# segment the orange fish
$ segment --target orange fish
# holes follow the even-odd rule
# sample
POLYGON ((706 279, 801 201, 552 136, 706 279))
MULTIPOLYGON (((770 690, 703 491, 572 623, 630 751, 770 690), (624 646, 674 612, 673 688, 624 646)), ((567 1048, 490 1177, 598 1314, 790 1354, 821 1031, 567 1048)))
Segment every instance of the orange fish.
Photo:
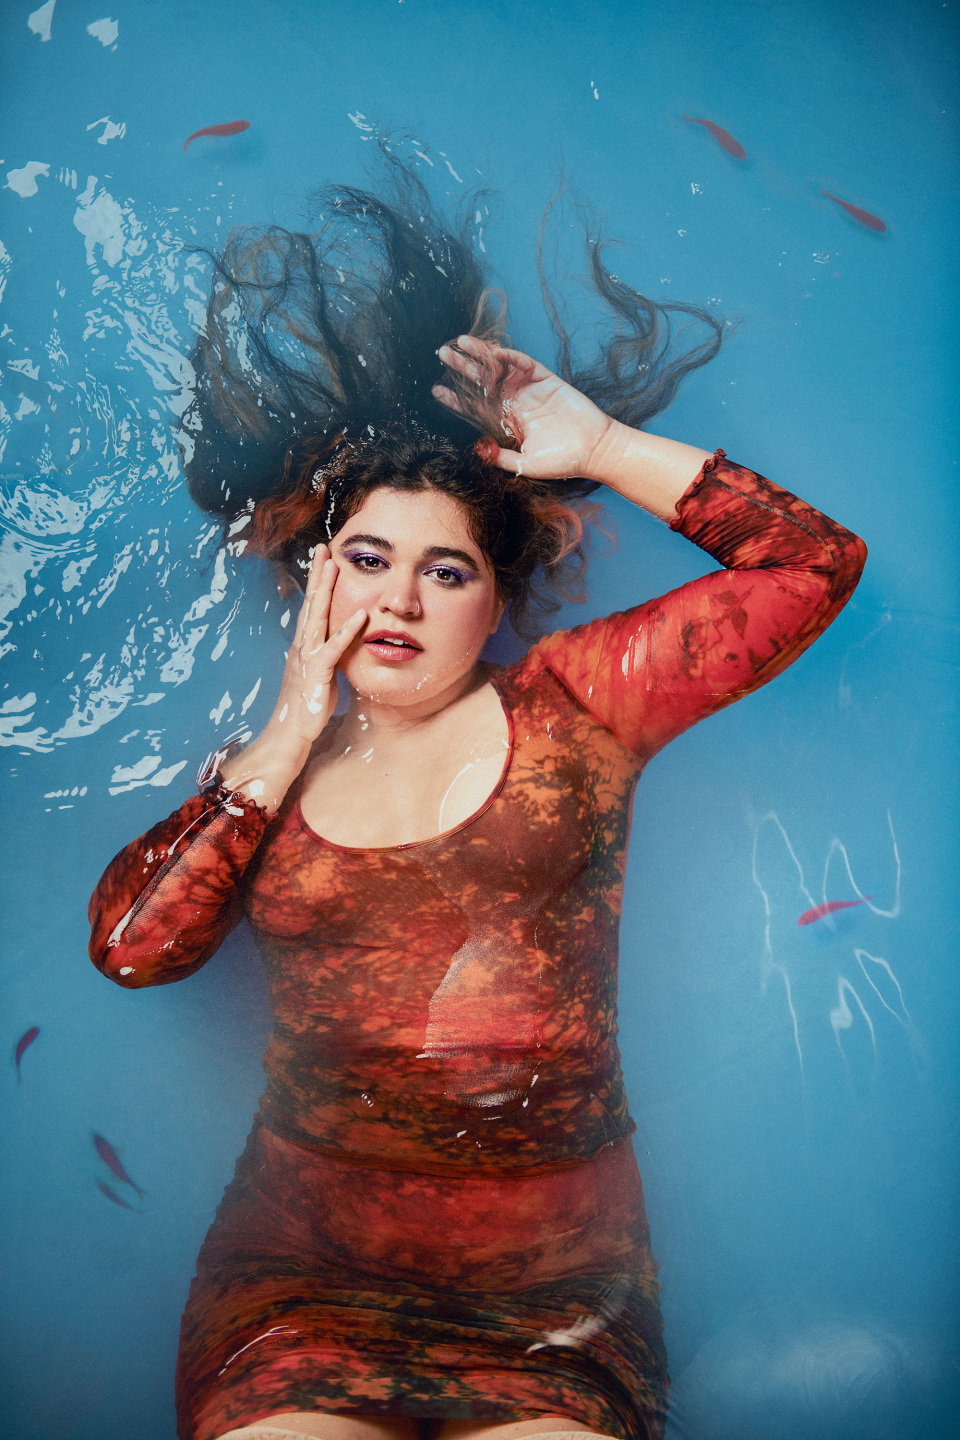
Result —
POLYGON ((130 1178, 111 1144, 101 1135, 94 1133, 93 1142, 97 1152, 115 1176, 135 1190, 138 1195, 143 1196, 143 1190, 130 1178))
POLYGON ((190 135, 184 143, 183 148, 184 153, 191 141, 197 138, 206 136, 219 137, 229 137, 243 132, 250 128, 250 122, 245 120, 236 121, 213 125, 202 128, 190 135))
POLYGON ((108 1184, 103 1181, 98 1179, 96 1183, 102 1194, 118 1207, 123 1208, 137 1214, 144 1213, 131 1205, 125 1200, 108 1184))
POLYGON ((821 188, 820 194, 837 204, 859 223, 877 232, 883 233, 887 231, 887 225, 878 217, 870 212, 842 200, 821 188))
POLYGON ((873 899, 873 895, 849 901, 836 900, 823 902, 806 911, 799 917, 797 923, 799 927, 811 924, 837 911, 858 906, 873 899))
POLYGON ((735 158, 741 160, 746 158, 746 153, 742 145, 723 128, 711 121, 702 118, 692 117, 684 114, 680 117, 689 123, 695 123, 704 127, 710 131, 723 149, 735 158))
POLYGON ((34 1025, 25 1032, 17 1044, 15 1052, 15 1064, 18 1083, 21 1081, 21 1071, 20 1067, 22 1058, 24 1054, 29 1047, 36 1039, 40 1032, 38 1026, 34 1025))

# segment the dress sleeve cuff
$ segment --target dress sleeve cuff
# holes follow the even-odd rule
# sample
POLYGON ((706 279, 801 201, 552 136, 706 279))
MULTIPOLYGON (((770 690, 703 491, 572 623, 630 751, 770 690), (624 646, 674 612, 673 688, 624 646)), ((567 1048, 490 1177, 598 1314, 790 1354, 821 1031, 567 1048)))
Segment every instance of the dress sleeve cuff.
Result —
POLYGON ((810 504, 753 471, 728 460, 724 451, 718 448, 677 503, 677 517, 670 525, 729 569, 797 568, 826 575, 849 594, 860 575, 867 549, 857 536, 810 504))
POLYGON ((213 809, 222 808, 234 817, 257 816, 265 826, 277 816, 268 814, 266 808, 238 790, 231 790, 223 783, 222 768, 226 761, 242 750, 251 737, 251 732, 245 728, 226 739, 217 750, 211 753, 200 768, 197 778, 198 793, 213 809))
POLYGON ((277 818, 276 814, 270 815, 265 808, 252 798, 245 795, 240 791, 231 791, 224 784, 218 771, 205 785, 200 794, 209 799, 213 807, 218 808, 235 817, 245 817, 256 818, 264 827, 277 818))
POLYGON ((722 448, 718 448, 712 456, 708 456, 697 475, 677 501, 675 507, 676 514, 674 519, 669 522, 669 528, 676 530, 680 529, 683 522, 683 515, 682 508, 687 500, 693 498, 703 484, 708 481, 720 461, 726 460, 726 453, 722 448))

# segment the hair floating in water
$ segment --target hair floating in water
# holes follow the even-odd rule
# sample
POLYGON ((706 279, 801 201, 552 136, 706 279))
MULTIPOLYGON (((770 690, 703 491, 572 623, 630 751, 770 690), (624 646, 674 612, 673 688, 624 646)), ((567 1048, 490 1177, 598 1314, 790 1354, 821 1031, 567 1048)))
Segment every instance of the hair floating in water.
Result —
MULTIPOLYGON (((191 357, 196 376, 195 396, 182 424, 189 493, 202 509, 228 522, 252 506, 255 515, 250 551, 278 562, 302 584, 316 544, 330 541, 373 487, 440 488, 464 503, 477 541, 491 560, 514 625, 523 633, 537 633, 533 620, 582 595, 583 521, 596 518, 596 508, 581 503, 598 486, 587 480, 534 481, 508 476, 493 463, 505 436, 480 439, 468 421, 433 398, 438 381, 456 392, 465 382, 438 359, 439 347, 462 333, 506 344, 506 297, 492 286, 472 243, 471 220, 486 192, 473 193, 455 222, 439 214, 419 177, 381 141, 382 194, 333 184, 313 195, 309 233, 274 226, 233 231, 214 263, 205 323, 191 357)), ((537 249, 544 299, 558 343, 558 372, 615 418, 639 428, 671 402, 684 376, 717 354, 723 322, 698 306, 652 302, 611 273, 604 262, 605 243, 580 205, 590 287, 615 325, 588 363, 580 363, 546 278, 542 243, 555 198, 546 211, 537 249), (676 343, 671 318, 679 313, 706 326, 707 338, 687 349, 676 343)))

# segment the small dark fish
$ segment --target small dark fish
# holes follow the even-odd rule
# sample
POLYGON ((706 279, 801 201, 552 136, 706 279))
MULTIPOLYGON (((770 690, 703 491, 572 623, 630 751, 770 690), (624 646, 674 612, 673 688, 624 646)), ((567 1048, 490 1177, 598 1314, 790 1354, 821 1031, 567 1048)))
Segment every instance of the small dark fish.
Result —
POLYGON ((859 223, 879 233, 885 233, 888 227, 880 218, 870 212, 842 200, 821 188, 820 194, 837 204, 859 223))
POLYGON ((680 117, 689 123, 695 123, 708 129, 724 150, 735 158, 741 160, 746 158, 746 152, 741 144, 724 129, 715 123, 703 118, 691 117, 685 114, 680 117))
POLYGON ((93 1142, 98 1153, 115 1176, 128 1185, 142 1197, 144 1193, 128 1175, 114 1149, 106 1139, 94 1132, 93 1142))
POLYGON ((35 1025, 29 1028, 18 1041, 15 1051, 15 1062, 18 1084, 21 1080, 21 1072, 20 1065, 23 1055, 40 1034, 39 1027, 35 1025))
POLYGON ((109 1184, 99 1179, 96 1181, 99 1191, 114 1204, 120 1207, 137 1214, 144 1213, 124 1200, 109 1184))
POLYGON ((231 122, 212 125, 200 129, 189 136, 184 143, 182 151, 186 152, 188 145, 197 138, 208 136, 215 137, 229 137, 243 132, 250 128, 250 122, 245 120, 239 120, 231 122))
POLYGON ((874 899, 873 895, 849 901, 836 900, 823 902, 806 911, 799 917, 797 923, 799 927, 811 924, 835 912, 860 905, 874 899))

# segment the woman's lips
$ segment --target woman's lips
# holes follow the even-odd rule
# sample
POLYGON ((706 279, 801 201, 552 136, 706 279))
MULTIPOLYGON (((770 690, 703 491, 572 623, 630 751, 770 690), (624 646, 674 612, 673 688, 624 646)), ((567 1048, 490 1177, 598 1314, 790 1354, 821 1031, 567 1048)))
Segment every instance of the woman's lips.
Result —
POLYGON ((422 652, 422 647, 408 635, 403 632, 380 631, 362 641, 365 648, 379 659, 389 663, 400 663, 411 659, 422 652))

